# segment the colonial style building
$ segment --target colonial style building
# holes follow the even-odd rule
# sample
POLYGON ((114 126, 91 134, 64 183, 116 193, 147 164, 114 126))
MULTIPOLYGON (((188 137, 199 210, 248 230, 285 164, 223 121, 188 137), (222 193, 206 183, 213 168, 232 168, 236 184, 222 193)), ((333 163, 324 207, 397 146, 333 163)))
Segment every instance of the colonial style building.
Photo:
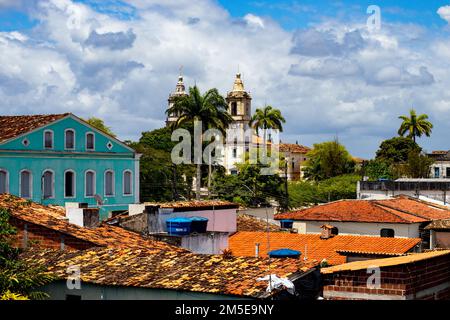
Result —
POLYGON ((99 207, 101 218, 106 218, 113 211, 127 210, 129 204, 139 202, 139 155, 132 149, 118 140, 91 126, 86 122, 70 113, 51 115, 7 116, 0 116, 0 194, 8 193, 40 203, 64 206, 67 202, 86 203, 92 207, 99 207))
POLYGON ((305 162, 308 160, 307 153, 312 150, 305 146, 300 145, 297 143, 295 144, 281 143, 279 148, 280 152, 287 163, 287 168, 286 172, 288 180, 293 181, 297 181, 303 179, 303 170, 305 162))

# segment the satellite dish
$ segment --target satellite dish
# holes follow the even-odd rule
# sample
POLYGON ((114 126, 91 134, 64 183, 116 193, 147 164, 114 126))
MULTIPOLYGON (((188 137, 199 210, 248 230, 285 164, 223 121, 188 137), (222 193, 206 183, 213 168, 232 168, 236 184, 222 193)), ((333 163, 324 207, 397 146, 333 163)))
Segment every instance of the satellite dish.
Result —
POLYGON ((104 203, 103 199, 102 198, 99 194, 96 194, 94 197, 96 201, 98 206, 102 206, 104 203))

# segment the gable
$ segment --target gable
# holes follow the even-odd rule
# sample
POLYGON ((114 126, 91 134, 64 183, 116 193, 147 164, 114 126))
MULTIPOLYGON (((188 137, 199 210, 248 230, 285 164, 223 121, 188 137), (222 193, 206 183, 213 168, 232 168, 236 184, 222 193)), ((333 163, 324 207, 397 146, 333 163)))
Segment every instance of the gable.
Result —
POLYGON ((74 152, 119 153, 135 153, 133 150, 120 141, 94 128, 74 115, 69 114, 65 118, 61 118, 38 128, 22 134, 0 145, 0 149, 7 150, 30 151, 39 151, 60 152, 67 151, 64 144, 65 140, 65 134, 66 130, 71 129, 75 132, 75 148, 69 151, 74 152), (44 133, 47 131, 53 131, 53 149, 44 149, 44 133), (86 135, 91 132, 94 136, 94 150, 89 152, 86 148, 86 135), (28 144, 23 143, 27 140, 28 144))

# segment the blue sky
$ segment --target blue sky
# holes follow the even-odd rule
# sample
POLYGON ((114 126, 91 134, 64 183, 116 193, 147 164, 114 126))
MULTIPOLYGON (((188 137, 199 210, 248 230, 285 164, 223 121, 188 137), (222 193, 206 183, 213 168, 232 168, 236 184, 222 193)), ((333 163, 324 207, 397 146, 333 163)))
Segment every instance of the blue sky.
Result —
POLYGON ((181 64, 187 87, 197 83, 201 89, 216 87, 224 95, 230 90, 238 65, 246 85, 253 98, 253 110, 267 103, 279 108, 288 120, 282 135, 284 141, 310 145, 338 137, 355 156, 371 158, 382 140, 396 135, 399 123, 398 116, 407 113, 412 106, 420 113, 427 113, 435 126, 432 137, 418 140, 425 150, 449 150, 450 119, 450 1, 371 1, 253 0, 247 1, 227 0, 0 0, 0 114, 73 112, 82 117, 96 116, 104 119, 122 139, 137 140, 142 132, 163 126, 168 94, 174 90, 181 64), (376 3, 381 9, 382 24, 380 30, 373 32, 366 27, 367 7, 376 3))

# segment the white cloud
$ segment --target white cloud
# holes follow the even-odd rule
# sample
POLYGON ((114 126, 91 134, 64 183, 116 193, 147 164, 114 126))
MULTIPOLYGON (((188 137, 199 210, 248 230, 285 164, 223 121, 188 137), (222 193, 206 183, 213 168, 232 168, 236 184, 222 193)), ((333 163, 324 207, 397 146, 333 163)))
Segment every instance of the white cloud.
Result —
POLYGON ((450 5, 446 5, 448 6, 443 6, 438 9, 437 12, 440 17, 450 23, 450 5))
POLYGON ((168 95, 175 87, 179 66, 183 65, 187 85, 198 84, 202 90, 216 86, 223 95, 230 90, 239 65, 247 89, 251 91, 254 109, 267 102, 281 109, 288 121, 283 136, 308 145, 337 135, 356 155, 371 156, 382 139, 395 135, 398 124, 397 116, 407 112, 412 105, 420 112, 427 112, 435 123, 434 140, 425 140, 438 149, 447 148, 446 135, 450 95, 446 93, 450 84, 450 49, 447 38, 428 39, 419 28, 384 23, 380 33, 369 34, 363 25, 334 22, 323 23, 295 32, 286 31, 273 21, 249 14, 241 19, 233 18, 213 0, 128 0, 136 9, 137 18, 127 20, 97 12, 82 3, 65 0, 39 1, 34 14, 40 22, 30 33, 9 32, 0 34, 0 113, 42 113, 71 111, 83 117, 95 115, 103 118, 124 139, 138 139, 141 132, 163 126, 168 95))

